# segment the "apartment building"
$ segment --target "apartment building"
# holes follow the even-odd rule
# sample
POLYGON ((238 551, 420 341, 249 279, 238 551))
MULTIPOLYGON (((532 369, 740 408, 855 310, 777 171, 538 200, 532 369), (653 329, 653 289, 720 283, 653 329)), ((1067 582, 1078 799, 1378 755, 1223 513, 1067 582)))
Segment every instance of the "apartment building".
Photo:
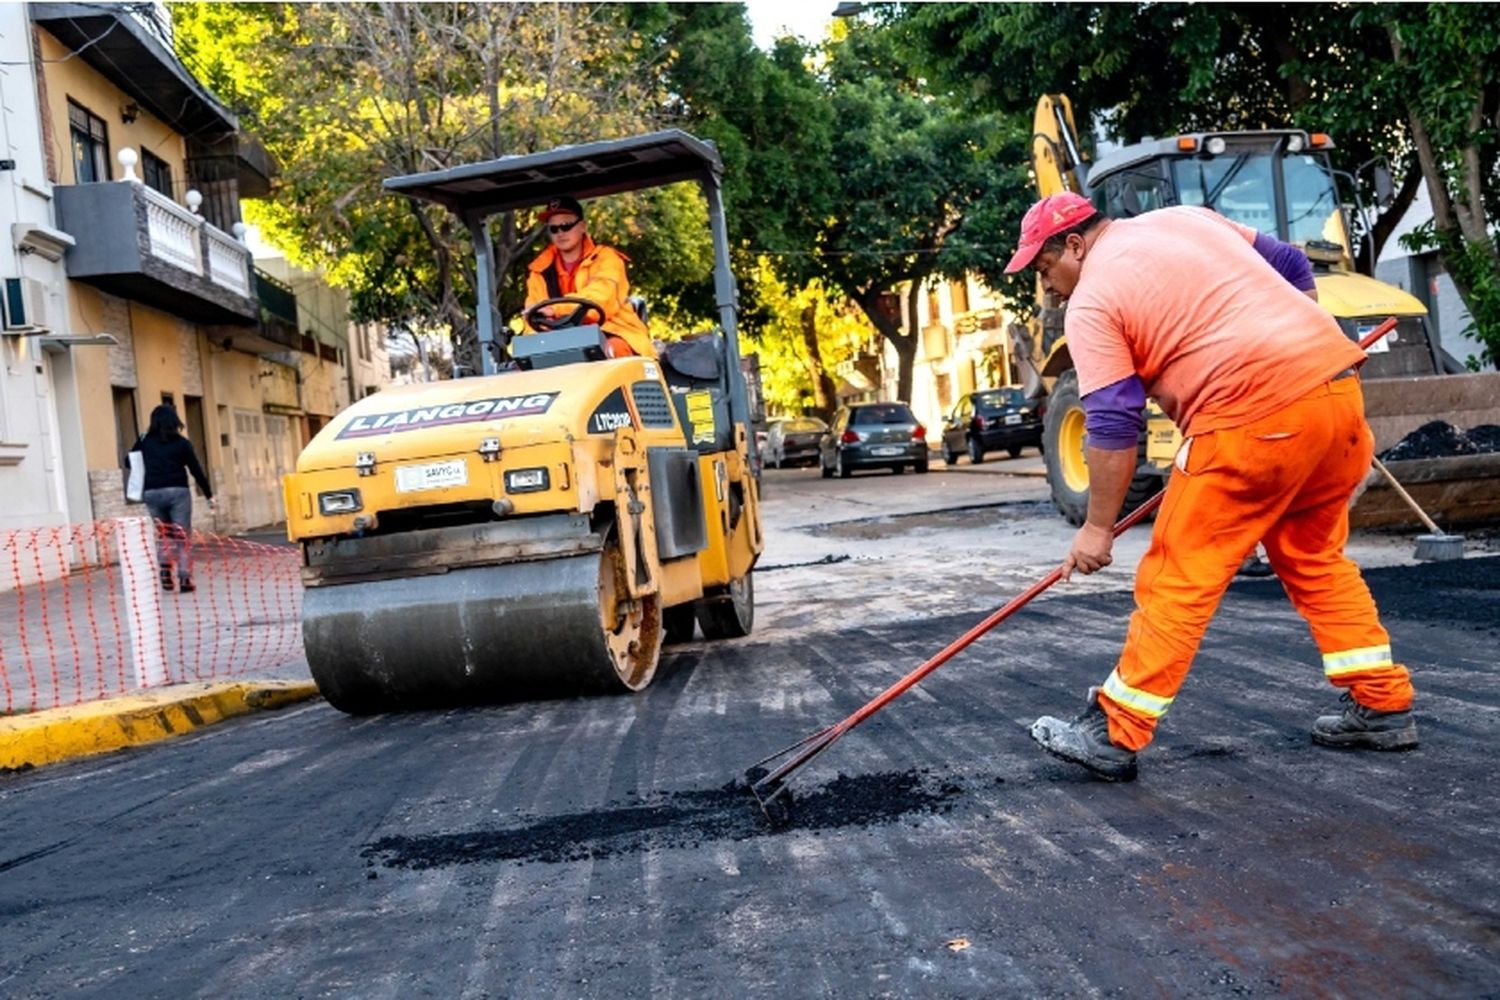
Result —
MULTIPOLYGON (((1027 382, 1026 364, 1012 350, 1010 331, 1015 322, 1000 299, 971 274, 960 280, 934 280, 918 286, 903 286, 890 305, 898 317, 910 317, 910 296, 917 295, 917 320, 920 332, 909 402, 915 414, 928 428, 937 427, 962 395, 980 389, 1027 382)), ((839 368, 839 403, 897 398, 899 362, 895 349, 872 330, 868 343, 860 345, 839 368)))
POLYGON ((217 512, 195 508, 195 525, 230 533, 280 521, 280 480, 309 434, 302 373, 308 357, 324 358, 319 345, 303 333, 295 293, 255 267, 241 236, 240 200, 269 194, 274 165, 257 142, 174 54, 169 17, 163 4, 35 3, 0 6, 0 142, 0 219, 11 236, 13 253, 0 256, 6 301, 0 411, 0 529, 102 519, 125 513, 120 462, 157 404, 175 405, 222 501, 217 512))

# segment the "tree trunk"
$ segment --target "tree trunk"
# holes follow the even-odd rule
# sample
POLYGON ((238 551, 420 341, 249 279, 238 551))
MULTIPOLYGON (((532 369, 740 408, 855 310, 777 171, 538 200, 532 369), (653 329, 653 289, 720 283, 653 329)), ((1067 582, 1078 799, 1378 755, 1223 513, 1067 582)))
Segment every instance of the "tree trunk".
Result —
POLYGON ((861 291, 855 299, 877 330, 897 351, 899 362, 897 396, 906 402, 911 392, 915 350, 917 341, 915 333, 903 333, 897 319, 884 311, 879 303, 886 293, 884 289, 872 288, 861 291))
POLYGON ((1371 239, 1362 242, 1356 257, 1356 270, 1373 276, 1376 263, 1392 232, 1410 207, 1422 184, 1423 176, 1421 168, 1408 170, 1390 205, 1377 215, 1371 231, 1371 239))
MULTIPOLYGON (((1409 95, 1404 99, 1408 125, 1430 196, 1440 258, 1471 315, 1478 320, 1486 313, 1481 304, 1475 301, 1475 287, 1470 275, 1470 266, 1454 257, 1461 257, 1465 249, 1481 248, 1495 272, 1500 275, 1500 259, 1494 242, 1488 238, 1482 198, 1478 151, 1472 142, 1461 151, 1461 175, 1457 180, 1463 198, 1455 203, 1420 109, 1409 95)), ((1395 63, 1406 66, 1404 47, 1397 26, 1391 23, 1387 28, 1395 63)), ((1471 136, 1482 126, 1482 89, 1474 98, 1475 104, 1470 116, 1471 136)), ((1486 332, 1481 328, 1481 338, 1488 340, 1486 332)))
POLYGON ((803 309, 800 318, 800 327, 804 345, 807 351, 809 372, 813 388, 814 411, 825 420, 831 419, 837 394, 837 386, 822 358, 817 332, 817 301, 812 301, 803 309))

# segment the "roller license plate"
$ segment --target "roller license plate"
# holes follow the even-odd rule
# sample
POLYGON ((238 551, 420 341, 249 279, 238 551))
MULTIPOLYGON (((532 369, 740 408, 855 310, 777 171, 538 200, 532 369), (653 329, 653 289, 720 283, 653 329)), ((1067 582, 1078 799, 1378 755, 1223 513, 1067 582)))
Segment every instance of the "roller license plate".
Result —
POLYGON ((396 471, 396 491, 403 493, 466 485, 468 480, 466 463, 462 460, 449 460, 441 462, 410 466, 397 466, 396 471))
POLYGON ((874 447, 870 449, 871 454, 876 457, 887 457, 900 455, 903 449, 895 446, 882 446, 880 447, 874 447))

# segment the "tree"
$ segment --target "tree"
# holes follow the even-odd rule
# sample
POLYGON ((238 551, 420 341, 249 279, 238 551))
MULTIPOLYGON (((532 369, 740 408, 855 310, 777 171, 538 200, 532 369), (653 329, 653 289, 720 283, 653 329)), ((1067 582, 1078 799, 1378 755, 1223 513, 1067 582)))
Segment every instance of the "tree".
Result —
POLYGON ((746 325, 760 347, 764 397, 774 411, 796 415, 810 411, 828 420, 836 407, 837 380, 833 372, 838 363, 849 358, 868 328, 849 308, 843 296, 829 293, 816 278, 798 287, 785 281, 769 258, 762 255, 748 273, 744 285, 754 309, 746 318, 746 325))
MULTIPOLYGON (((651 127, 650 89, 638 37, 625 30, 614 7, 591 5, 506 3, 375 4, 177 5, 178 43, 185 60, 240 108, 282 167, 272 199, 246 211, 299 265, 323 268, 333 282, 350 287, 356 316, 420 324, 440 323, 455 332, 459 365, 477 368, 469 233, 445 210, 383 193, 382 178, 643 131, 651 127)), ((611 203, 591 226, 601 232, 667 234, 696 221, 680 197, 669 195, 611 203)), ((499 302, 513 311, 524 292, 513 266, 541 232, 509 212, 492 221, 499 302)), ((699 260, 684 262, 683 239, 649 244, 632 278, 646 287, 663 274, 673 281, 700 267, 706 237, 696 245, 699 260)))
POLYGON ((916 5, 897 25, 914 58, 957 96, 977 108, 1028 119, 1041 93, 1065 92, 1072 98, 1089 145, 1095 123, 1123 143, 1174 132, 1292 127, 1335 132, 1340 161, 1349 171, 1381 154, 1389 157, 1401 181, 1395 202, 1378 212, 1361 262, 1367 269, 1419 188, 1408 149, 1399 142, 1394 87, 1380 30, 1356 23, 1353 7, 1340 4, 1140 4, 951 4, 916 5))
POLYGON ((1490 9, 1450 3, 1371 12, 1371 19, 1384 22, 1400 86, 1401 106, 1432 203, 1433 219, 1409 240, 1412 250, 1436 248, 1470 312, 1490 364, 1500 366, 1500 255, 1497 251, 1493 220, 1500 211, 1500 141, 1500 75, 1493 55, 1500 50, 1500 30, 1490 9))
POLYGON ((832 154, 840 170, 830 196, 831 210, 814 239, 811 262, 825 282, 849 295, 898 354, 898 396, 910 399, 918 337, 917 290, 932 277, 956 278, 972 270, 996 283, 1013 233, 996 228, 1005 211, 1028 203, 1024 150, 1026 135, 998 116, 974 114, 927 92, 910 70, 889 31, 859 26, 831 46, 825 80, 836 126, 832 154), (900 314, 890 307, 902 285, 911 287, 904 331, 900 314))

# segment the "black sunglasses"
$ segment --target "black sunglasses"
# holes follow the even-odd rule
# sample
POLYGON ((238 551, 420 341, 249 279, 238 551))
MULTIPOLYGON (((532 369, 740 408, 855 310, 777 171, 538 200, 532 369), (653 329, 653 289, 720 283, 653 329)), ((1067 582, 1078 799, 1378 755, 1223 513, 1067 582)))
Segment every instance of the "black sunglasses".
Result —
POLYGON ((580 218, 567 223, 557 224, 547 224, 548 231, 555 234, 570 231, 584 220, 580 218))

